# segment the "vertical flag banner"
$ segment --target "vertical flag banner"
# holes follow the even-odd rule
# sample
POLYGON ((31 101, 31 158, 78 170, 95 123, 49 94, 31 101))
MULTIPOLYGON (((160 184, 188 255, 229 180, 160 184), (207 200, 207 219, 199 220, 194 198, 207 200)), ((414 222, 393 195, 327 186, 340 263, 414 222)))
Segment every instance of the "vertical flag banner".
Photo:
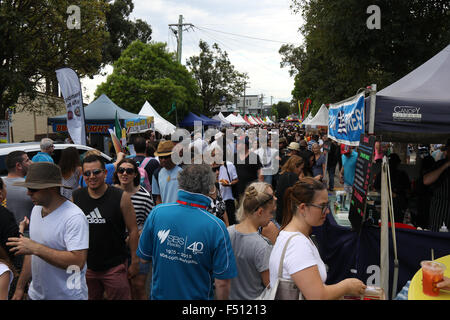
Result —
POLYGON ((301 110, 301 103, 299 99, 298 101, 298 108, 299 112, 298 117, 299 121, 302 121, 303 120, 301 110))
POLYGON ((108 130, 110 134, 111 138, 116 154, 120 153, 118 152, 123 152, 123 150, 120 141, 116 135, 113 130, 109 129, 108 130))
POLYGON ((116 110, 115 119, 115 123, 114 130, 116 137, 120 140, 122 137, 122 132, 120 124, 117 113, 117 111, 116 110))
POLYGON ((66 106, 67 116, 67 128, 70 136, 74 143, 77 144, 86 145, 86 131, 81 87, 79 79, 76 73, 71 68, 62 68, 57 70, 56 69, 56 74, 66 106))
POLYGON ((361 134, 364 134, 364 92, 341 102, 334 104, 330 104, 329 111, 328 137, 340 143, 352 146, 358 146, 360 141, 361 134))
POLYGON ((303 105, 303 109, 302 120, 305 119, 305 115, 306 115, 309 109, 309 105, 311 104, 312 100, 309 98, 307 98, 304 103, 303 105))

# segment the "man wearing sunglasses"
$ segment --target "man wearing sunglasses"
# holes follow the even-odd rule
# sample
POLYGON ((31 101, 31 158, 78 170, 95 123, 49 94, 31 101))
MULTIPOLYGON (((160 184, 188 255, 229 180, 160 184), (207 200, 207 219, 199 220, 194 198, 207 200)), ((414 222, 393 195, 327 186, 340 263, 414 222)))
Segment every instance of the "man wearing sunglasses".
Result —
POLYGON ((87 266, 86 279, 89 290, 89 300, 102 300, 105 292, 108 300, 131 300, 131 292, 128 279, 135 277, 139 271, 139 262, 136 252, 139 237, 134 208, 129 194, 120 189, 107 185, 105 181, 107 173, 102 157, 95 155, 85 157, 82 164, 83 178, 88 188, 77 189, 72 195, 74 201, 83 211, 89 223, 89 249, 87 259, 87 266), (126 243, 126 229, 129 234, 129 245, 131 253, 131 263, 128 268, 128 255, 126 243))
POLYGON ((86 261, 89 243, 89 228, 87 220, 80 208, 65 198, 60 193, 61 181, 62 177, 60 167, 48 162, 40 162, 31 164, 24 182, 14 182, 15 185, 27 188, 29 196, 34 204, 31 214, 29 229, 30 229, 30 238, 24 236, 9 238, 6 245, 11 247, 10 251, 17 255, 25 255, 24 262, 13 299, 18 300, 23 299, 26 285, 31 278, 31 283, 28 290, 28 297, 33 300, 88 300, 88 289, 86 283, 86 261))

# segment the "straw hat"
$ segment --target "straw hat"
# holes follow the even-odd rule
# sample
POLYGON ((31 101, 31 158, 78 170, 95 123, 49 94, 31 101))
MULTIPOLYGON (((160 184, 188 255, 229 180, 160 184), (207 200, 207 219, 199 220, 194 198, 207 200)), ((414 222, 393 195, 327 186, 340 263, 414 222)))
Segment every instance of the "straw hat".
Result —
POLYGON ((25 181, 12 183, 15 186, 20 186, 32 189, 44 189, 54 187, 63 187, 69 189, 73 188, 66 186, 61 183, 62 179, 61 169, 56 165, 52 163, 48 162, 38 162, 30 164, 25 181))
POLYGON ((158 146, 157 150, 154 154, 156 155, 154 156, 168 156, 172 154, 173 152, 174 144, 172 141, 168 140, 164 141, 161 141, 158 146))
POLYGON ((295 142, 291 142, 288 147, 289 150, 293 150, 300 151, 300 147, 299 143, 295 142))

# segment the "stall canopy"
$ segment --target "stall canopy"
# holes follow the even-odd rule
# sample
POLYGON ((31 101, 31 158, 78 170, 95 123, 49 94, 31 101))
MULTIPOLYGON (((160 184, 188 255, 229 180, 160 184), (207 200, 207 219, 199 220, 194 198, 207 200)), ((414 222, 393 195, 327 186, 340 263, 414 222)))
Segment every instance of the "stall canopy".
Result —
POLYGON ((324 126, 328 126, 328 110, 327 108, 323 103, 320 109, 319 109, 317 113, 307 124, 309 125, 324 126))
POLYGON ((198 116, 195 114, 191 112, 188 113, 188 114, 179 124, 180 127, 193 127, 195 124, 195 122, 201 122, 202 127, 203 126, 212 125, 220 125, 220 121, 209 119, 208 117, 201 115, 203 116, 198 116))
POLYGON ((202 114, 200 114, 200 118, 204 119, 204 125, 220 126, 221 125, 221 121, 219 120, 217 120, 209 118, 202 114))
POLYGON ((233 125, 237 125, 248 124, 248 123, 244 121, 246 120, 242 120, 238 118, 238 117, 233 114, 231 114, 224 118, 228 121, 233 125))
MULTIPOLYGON (((381 135, 384 141, 401 142, 436 143, 440 142, 444 143, 450 134, 450 44, 443 50, 426 62, 396 82, 376 93, 376 101, 374 127, 375 135, 381 135)), ((366 98, 365 119, 367 129, 370 112, 370 98, 366 98)))
POLYGON ((309 125, 309 123, 313 118, 311 114, 311 111, 306 118, 301 124, 302 125, 309 125))
MULTIPOLYGON (((85 121, 87 128, 87 133, 101 133, 108 134, 108 129, 113 129, 116 117, 116 115, 122 127, 125 127, 125 120, 130 119, 146 119, 146 117, 126 111, 118 106, 103 93, 101 96, 86 106, 84 110, 85 116, 85 121)), ((48 118, 48 125, 53 125, 53 132, 58 132, 67 131, 66 126, 66 114, 48 118)))
POLYGON ((154 118, 154 126, 156 131, 163 135, 167 135, 171 134, 175 132, 176 128, 173 124, 161 117, 158 113, 151 105, 148 101, 146 101, 141 109, 139 113, 140 116, 153 116, 154 118))
POLYGON ((221 122, 221 126, 231 126, 231 122, 226 119, 221 112, 220 113, 212 117, 212 119, 213 119, 217 120, 221 122))

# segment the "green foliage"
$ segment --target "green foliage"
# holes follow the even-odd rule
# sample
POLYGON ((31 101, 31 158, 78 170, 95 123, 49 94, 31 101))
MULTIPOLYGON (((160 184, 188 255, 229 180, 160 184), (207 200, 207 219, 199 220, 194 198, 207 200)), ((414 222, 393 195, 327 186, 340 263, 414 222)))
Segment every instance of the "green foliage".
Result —
POLYGON ((291 104, 288 102, 283 101, 279 101, 278 103, 273 105, 272 108, 272 114, 276 115, 277 117, 277 119, 282 118, 286 118, 291 112, 291 104))
POLYGON ((305 22, 301 30, 305 40, 302 46, 283 45, 279 51, 282 56, 281 67, 289 67, 291 75, 295 75, 295 86, 292 92, 294 99, 302 101, 310 97, 316 109, 323 103, 337 102, 356 94, 360 88, 375 83, 380 90, 396 81, 431 58, 449 44, 450 34, 450 2, 446 0, 344 0, 292 0, 291 9, 296 13, 301 13, 305 22), (371 14, 365 12, 370 5, 378 5, 381 11, 381 29, 368 29, 366 23, 371 14))
MULTIPOLYGON (((138 113, 147 99, 163 118, 171 110, 172 102, 176 102, 178 121, 180 121, 188 111, 201 111, 201 103, 197 95, 198 89, 197 84, 187 69, 176 61, 174 54, 167 51, 166 44, 157 42, 146 44, 136 40, 126 49, 114 64, 114 69, 105 82, 99 85, 95 93, 95 97, 105 94, 119 106, 131 112, 138 113)), ((175 122, 176 114, 172 112, 167 120, 175 122)))
POLYGON ((236 102, 236 98, 244 91, 245 81, 249 78, 245 73, 241 73, 235 70, 229 59, 226 51, 222 51, 218 45, 214 43, 211 49, 206 42, 200 40, 199 46, 201 50, 200 55, 190 57, 187 61, 187 66, 189 67, 197 81, 203 103, 203 113, 207 115, 211 115, 215 106, 221 105, 232 104, 236 102))
POLYGON ((152 30, 150 25, 140 19, 138 19, 134 22, 128 19, 134 8, 133 0, 116 0, 113 2, 109 0, 108 8, 105 13, 106 19, 106 28, 109 34, 109 38, 103 45, 103 63, 111 63, 117 60, 125 49, 135 40, 139 40, 144 43, 150 42, 152 30))
POLYGON ((0 118, 4 118, 5 110, 18 102, 19 96, 23 96, 23 106, 17 106, 21 109, 26 108, 31 111, 35 106, 28 102, 36 96, 36 91, 43 88, 44 79, 54 79, 54 86, 56 82, 55 70, 64 66, 70 66, 81 76, 97 74, 102 61, 101 46, 108 36, 105 30, 105 20, 104 13, 106 4, 102 0, 58 1, 34 1, 18 0, 16 1, 0 1, 0 56, 0 118), (80 29, 68 29, 66 9, 73 4, 79 6, 82 13, 80 29))

